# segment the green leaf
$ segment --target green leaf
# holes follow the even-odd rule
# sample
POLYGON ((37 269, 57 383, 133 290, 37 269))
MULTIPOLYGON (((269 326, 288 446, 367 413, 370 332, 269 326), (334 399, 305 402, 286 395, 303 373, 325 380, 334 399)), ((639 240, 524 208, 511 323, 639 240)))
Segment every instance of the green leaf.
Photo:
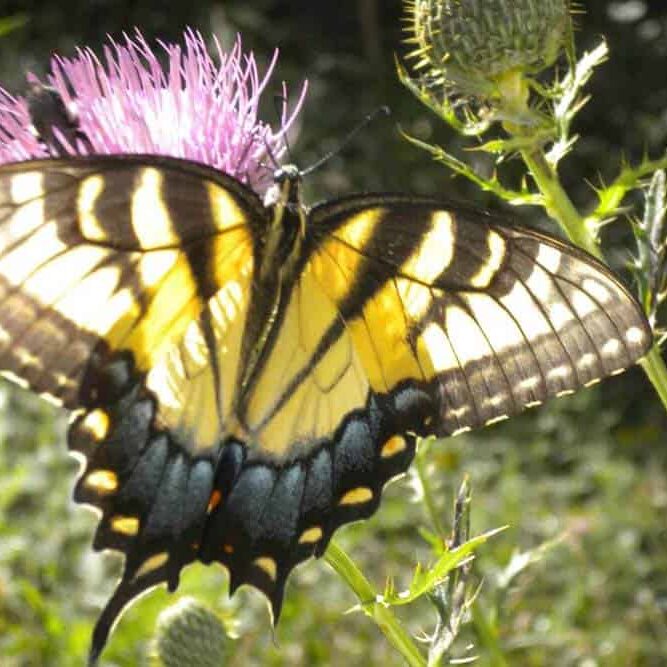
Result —
POLYGON ((383 595, 374 600, 392 606, 406 605, 432 591, 451 572, 469 559, 476 550, 489 539, 507 528, 506 525, 473 538, 456 548, 446 552, 440 557, 432 567, 425 569, 418 563, 411 584, 407 590, 399 592, 393 591, 393 584, 388 586, 383 595))

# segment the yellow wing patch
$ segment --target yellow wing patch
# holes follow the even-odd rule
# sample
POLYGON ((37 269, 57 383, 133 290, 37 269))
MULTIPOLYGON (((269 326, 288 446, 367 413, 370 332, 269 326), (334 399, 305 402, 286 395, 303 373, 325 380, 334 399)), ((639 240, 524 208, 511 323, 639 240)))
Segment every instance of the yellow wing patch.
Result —
MULTIPOLYGON (((376 391, 388 391, 405 379, 426 379, 422 369, 410 346, 406 345, 410 332, 410 327, 415 318, 425 312, 432 300, 429 288, 404 278, 393 278, 385 281, 381 287, 367 297, 363 305, 361 314, 346 322, 350 337, 371 388, 376 391)), ((357 266, 361 256, 335 237, 326 242, 311 261, 311 270, 331 301, 338 307, 344 302, 357 282, 359 274, 357 266), (346 290, 337 289, 337 285, 346 285, 346 290)), ((414 269, 422 261, 417 252, 409 262, 414 269)))
POLYGON ((190 321, 182 337, 169 346, 147 375, 146 384, 159 399, 157 418, 159 424, 177 435, 187 448, 200 453, 216 447, 225 431, 231 427, 235 397, 239 379, 242 337, 248 313, 252 275, 252 248, 248 241, 239 244, 240 234, 229 235, 228 244, 217 243, 216 250, 225 254, 219 257, 217 279, 220 289, 208 302, 204 314, 190 321), (211 330, 213 346, 209 346, 204 330, 209 325, 211 330), (216 377, 214 368, 222 369, 220 376, 216 377))
POLYGON ((101 495, 113 494, 118 489, 118 481, 116 473, 110 470, 96 470, 87 475, 87 476, 84 480, 84 485, 88 488, 101 495))
POLYGON ((368 383, 350 334, 332 301, 327 295, 320 281, 323 277, 313 267, 306 269, 293 290, 276 340, 258 378, 253 385, 243 416, 243 421, 264 452, 283 457, 293 447, 306 443, 313 444, 318 440, 330 436, 348 413, 365 405, 368 391, 368 383))

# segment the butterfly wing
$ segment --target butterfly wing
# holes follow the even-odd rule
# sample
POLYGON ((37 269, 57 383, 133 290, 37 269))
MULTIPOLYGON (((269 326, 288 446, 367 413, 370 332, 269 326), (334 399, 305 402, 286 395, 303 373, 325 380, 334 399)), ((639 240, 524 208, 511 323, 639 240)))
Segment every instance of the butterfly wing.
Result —
POLYGON ((267 353, 240 416, 251 436, 228 447, 221 460, 220 499, 208 521, 200 558, 221 561, 230 569, 232 588, 247 582, 264 591, 278 614, 287 576, 295 564, 312 554, 322 555, 334 530, 344 523, 369 516, 377 508, 384 483, 407 468, 413 456, 416 436, 448 435, 493 422, 622 370, 647 351, 652 335, 640 307, 608 269, 593 258, 566 243, 534 231, 503 225, 479 211, 402 197, 356 197, 316 207, 310 214, 301 264, 267 347, 267 353))
POLYGON ((84 367, 101 340, 108 351, 129 351, 142 372, 152 368, 170 343, 182 336, 189 323, 199 317, 207 300, 226 282, 228 276, 252 258, 248 219, 264 220, 266 212, 256 196, 235 180, 184 162, 126 156, 25 162, 0 167, 0 367, 8 375, 69 408, 80 407, 84 367))
POLYGON ((165 580, 175 588, 181 567, 196 557, 220 446, 218 435, 230 405, 252 274, 254 237, 266 222, 267 212, 257 197, 233 178, 178 160, 124 156, 35 161, 0 167, 0 367, 7 376, 76 412, 69 433, 70 448, 85 455, 87 463, 75 490, 75 499, 95 506, 102 512, 94 547, 118 549, 127 555, 123 579, 96 628, 95 647, 98 652, 115 617, 129 600, 152 584, 165 580))
POLYGON ((373 391, 390 392, 408 380, 430 393, 437 408, 429 428, 438 435, 447 435, 494 422, 553 396, 566 394, 626 368, 646 352, 652 340, 651 330, 637 302, 606 267, 583 251, 537 231, 502 224, 483 212, 458 206, 446 211, 433 202, 391 196, 379 198, 355 198, 313 211, 313 235, 317 239, 313 265, 351 332, 373 391))

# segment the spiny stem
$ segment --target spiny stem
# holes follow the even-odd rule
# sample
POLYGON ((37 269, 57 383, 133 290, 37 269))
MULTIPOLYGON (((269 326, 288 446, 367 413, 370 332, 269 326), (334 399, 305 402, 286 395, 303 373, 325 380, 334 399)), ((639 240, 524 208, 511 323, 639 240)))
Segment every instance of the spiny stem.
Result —
POLYGON ((359 600, 365 613, 372 618, 395 649, 399 652, 410 667, 426 667, 426 661, 414 643, 408 632, 404 629, 390 607, 378 601, 377 595, 372 586, 351 558, 340 548, 336 542, 332 540, 325 554, 325 559, 328 563, 343 579, 353 591, 359 600))
POLYGON ((559 222, 571 241, 597 258, 602 260, 602 255, 598 243, 562 187, 555 171, 548 162, 541 149, 522 150, 521 154, 544 198, 544 205, 549 215, 559 222))
POLYGON ((655 160, 644 159, 638 166, 625 165, 619 174, 613 182, 598 192, 599 200, 598 207, 586 218, 593 223, 597 223, 616 215, 621 204, 628 191, 636 188, 639 181, 661 169, 667 169, 667 154, 655 160))

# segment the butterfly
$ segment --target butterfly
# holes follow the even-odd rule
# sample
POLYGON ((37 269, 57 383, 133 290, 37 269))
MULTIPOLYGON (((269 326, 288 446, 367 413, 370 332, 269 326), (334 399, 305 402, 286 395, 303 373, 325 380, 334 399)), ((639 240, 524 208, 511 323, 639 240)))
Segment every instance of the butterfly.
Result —
POLYGON ((123 575, 94 629, 91 662, 99 657, 115 619, 137 595, 162 582, 174 591, 183 567, 194 561, 222 563, 230 573, 230 592, 247 583, 265 593, 277 620, 289 572, 302 560, 323 554, 334 531, 343 524, 370 516, 378 507, 384 484, 410 466, 418 437, 451 435, 492 423, 629 367, 648 350, 653 336, 640 307, 610 270, 586 253, 562 241, 466 205, 396 194, 357 194, 306 208, 302 201, 300 171, 290 166, 277 171, 270 205, 238 180, 211 168, 180 159, 137 155, 94 155, 28 161, 0 166, 0 367, 5 376, 71 411, 68 446, 86 460, 73 496, 101 511, 93 548, 119 550, 125 558, 123 575))

